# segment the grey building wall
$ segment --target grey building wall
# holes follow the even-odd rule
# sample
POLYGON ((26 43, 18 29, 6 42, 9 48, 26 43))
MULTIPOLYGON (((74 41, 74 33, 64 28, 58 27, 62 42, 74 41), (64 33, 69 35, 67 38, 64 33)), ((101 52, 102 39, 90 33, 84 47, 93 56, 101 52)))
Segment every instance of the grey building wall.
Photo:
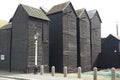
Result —
POLYGON ((77 34, 76 29, 77 28, 76 21, 76 15, 71 5, 68 5, 66 9, 64 10, 63 15, 63 23, 62 21, 63 25, 63 32, 62 30, 63 34, 63 66, 67 66, 68 67, 68 71, 71 72, 75 72, 77 67, 77 37, 76 32, 77 34))
POLYGON ((19 6, 15 13, 15 14, 12 20, 12 28, 13 26, 12 33, 12 48, 11 55, 12 53, 11 57, 12 61, 11 59, 11 69, 12 71, 16 71, 23 72, 27 67, 27 58, 28 50, 27 46, 28 40, 27 35, 28 37, 27 31, 28 33, 28 16, 26 12, 25 11, 22 6, 19 6))
POLYGON ((84 12, 81 16, 81 18, 79 18, 79 23, 78 21, 79 25, 78 28, 79 26, 78 30, 79 28, 79 34, 78 32, 79 36, 78 36, 80 40, 80 43, 77 45, 80 45, 79 50, 81 51, 77 54, 80 54, 77 56, 80 56, 79 60, 80 60, 79 66, 83 67, 82 68, 82 71, 86 71, 91 70, 91 58, 90 43, 90 22, 86 12, 84 10, 84 12))
POLYGON ((48 17, 49 17, 51 21, 50 22, 50 32, 49 30, 50 38, 49 36, 50 40, 50 67, 53 66, 57 67, 56 68, 56 72, 63 72, 63 67, 66 66, 68 67, 68 71, 71 72, 75 72, 77 67, 77 46, 76 29, 76 16, 70 4, 63 12, 59 12, 48 15, 48 17))
POLYGON ((101 22, 98 16, 98 14, 95 14, 91 21, 91 43, 92 47, 91 45, 92 49, 91 48, 92 52, 91 55, 92 63, 92 67, 97 66, 97 60, 98 56, 101 52, 101 22))
POLYGON ((47 37, 49 37, 48 33, 49 27, 49 23, 46 21, 41 20, 33 18, 29 18, 28 34, 29 35, 28 38, 28 66, 34 66, 35 64, 35 43, 34 45, 35 41, 34 36, 36 33, 37 31, 39 33, 38 44, 38 65, 44 65, 45 67, 45 71, 48 71, 49 69, 48 64, 49 66, 49 43, 48 42, 49 38, 47 37))
POLYGON ((0 70, 4 70, 9 71, 10 69, 10 60, 11 62, 10 57, 10 52, 11 38, 11 29, 1 29, 0 32, 0 70), (4 60, 1 59, 1 55, 4 55, 4 60))
POLYGON ((35 63, 35 43, 34 45, 35 41, 34 36, 36 33, 37 32, 39 33, 38 44, 38 65, 44 65, 45 67, 45 71, 48 72, 49 68, 48 66, 49 62, 49 36, 48 32, 49 28, 49 22, 47 21, 42 20, 37 18, 31 17, 27 14, 23 7, 20 5, 17 10, 12 20, 12 27, 13 25, 12 34, 12 51, 11 55, 12 53, 11 59, 12 57, 11 66, 11 70, 13 71, 17 71, 22 72, 28 70, 29 67, 29 72, 33 72, 35 63))

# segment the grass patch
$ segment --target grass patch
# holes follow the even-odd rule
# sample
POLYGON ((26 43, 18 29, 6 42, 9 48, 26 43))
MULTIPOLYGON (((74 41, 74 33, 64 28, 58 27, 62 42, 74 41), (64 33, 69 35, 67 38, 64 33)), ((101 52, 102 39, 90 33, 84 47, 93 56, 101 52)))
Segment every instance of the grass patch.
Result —
MULTIPOLYGON (((88 75, 88 73, 82 73, 81 78, 84 80, 93 80, 93 73, 91 71, 88 75)), ((98 75, 98 80, 111 80, 111 76, 108 76, 98 75)), ((77 73, 72 73, 67 75, 68 78, 72 78, 77 79, 78 76, 77 73)), ((59 73, 56 73, 55 76, 58 77, 64 77, 64 75, 59 73)), ((118 79, 116 76, 116 80, 120 80, 119 76, 118 79)), ((100 74, 100 73, 99 72, 99 74, 100 74)))

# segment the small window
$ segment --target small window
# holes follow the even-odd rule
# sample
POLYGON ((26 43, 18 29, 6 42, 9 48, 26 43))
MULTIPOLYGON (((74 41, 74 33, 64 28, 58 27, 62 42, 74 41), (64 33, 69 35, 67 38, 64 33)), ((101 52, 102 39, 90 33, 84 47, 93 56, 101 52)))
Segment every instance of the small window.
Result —
POLYGON ((48 42, 49 35, 49 31, 48 24, 47 23, 43 23, 43 32, 42 30, 43 34, 43 38, 42 36, 43 40, 42 38, 43 42, 48 42))
POLYGON ((0 55, 0 60, 5 60, 5 55, 1 54, 3 55, 0 55))
POLYGON ((118 50, 114 50, 114 53, 118 52, 116 51, 118 50))

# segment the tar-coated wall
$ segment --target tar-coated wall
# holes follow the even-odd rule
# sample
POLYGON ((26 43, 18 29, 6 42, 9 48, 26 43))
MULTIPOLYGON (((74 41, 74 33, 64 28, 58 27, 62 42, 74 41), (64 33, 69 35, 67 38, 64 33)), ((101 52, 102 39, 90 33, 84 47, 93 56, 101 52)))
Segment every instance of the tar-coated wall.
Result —
POLYGON ((96 64, 97 62, 96 63, 98 56, 100 52, 101 54, 101 22, 99 18, 97 12, 91 20, 91 27, 90 25, 91 29, 91 51, 92 49, 91 54, 92 67, 94 67, 98 65, 96 64))
POLYGON ((120 45, 120 40, 119 40, 115 37, 112 35, 110 35, 106 38, 102 39, 102 52, 103 52, 107 54, 115 52, 113 51, 120 52, 120 47, 119 43, 120 45))
POLYGON ((49 61, 50 65, 49 63, 50 66, 49 67, 55 66, 56 68, 56 72, 62 72, 63 70, 62 66, 63 68, 63 45, 62 38, 63 40, 62 29, 62 13, 54 13, 56 14, 48 15, 48 17, 49 17, 51 21, 50 20, 49 34, 49 61))
POLYGON ((48 39, 49 35, 48 33, 49 27, 49 23, 46 21, 41 20, 33 18, 29 18, 28 35, 29 33, 28 40, 28 66, 34 66, 35 64, 35 43, 34 45, 35 41, 34 36, 37 31, 39 33, 38 42, 38 62, 37 60, 38 64, 39 65, 44 65, 45 69, 45 71, 48 71, 49 69, 48 64, 49 66, 49 42, 48 44, 49 37, 48 39))
POLYGON ((53 66, 57 67, 56 68, 56 72, 63 72, 63 67, 66 66, 68 67, 68 72, 75 72, 77 67, 77 46, 76 29, 76 16, 71 5, 68 5, 66 9, 62 12, 60 12, 48 15, 48 17, 49 17, 51 21, 50 22, 50 32, 49 30, 50 38, 50 67, 53 66))
POLYGON ((12 58, 11 70, 14 71, 18 71, 20 72, 27 71, 28 68, 33 68, 29 71, 32 72, 33 72, 35 64, 35 43, 34 45, 35 41, 34 36, 36 33, 37 32, 39 33, 38 44, 38 65, 44 65, 45 67, 45 71, 49 72, 48 71, 49 67, 48 68, 49 60, 48 62, 49 58, 49 39, 48 37, 49 23, 50 22, 46 21, 36 18, 30 17, 26 12, 21 5, 20 5, 17 10, 13 18, 12 23, 13 30, 12 31, 12 51, 11 55, 12 54, 11 58, 12 58), (44 48, 46 49, 43 49, 44 48))
POLYGON ((77 33, 78 31, 77 35, 78 41, 77 40, 78 44, 77 42, 78 48, 78 54, 77 52, 78 56, 77 54, 78 60, 78 66, 81 66, 82 67, 82 71, 87 71, 91 70, 91 58, 90 43, 90 23, 87 13, 85 11, 84 9, 84 11, 80 18, 76 19, 78 20, 77 25, 77 33))
POLYGON ((11 57, 12 61, 11 62, 11 69, 12 71, 16 71, 23 72, 27 67, 27 52, 28 54, 27 48, 28 50, 27 46, 27 42, 28 38, 27 39, 28 33, 27 35, 28 28, 27 30, 28 22, 28 16, 26 12, 25 11, 22 6, 19 6, 15 13, 14 17, 13 15, 12 25, 13 29, 12 27, 12 50, 11 55, 12 53, 11 57))
POLYGON ((120 68, 120 52, 115 52, 111 53, 108 53, 110 54, 104 53, 100 53, 98 59, 98 63, 97 67, 101 69, 114 68, 112 67, 116 68, 120 68))
POLYGON ((63 23, 62 21, 63 25, 63 66, 67 66, 68 68, 68 72, 75 72, 76 71, 77 63, 77 37, 76 33, 77 33, 76 29, 77 27, 76 23, 77 23, 76 19, 77 17, 74 11, 74 8, 73 10, 71 3, 70 6, 69 4, 65 10, 64 9, 63 16, 63 23))
POLYGON ((106 38, 102 39, 102 46, 101 50, 102 48, 102 53, 99 55, 98 60, 99 61, 98 66, 100 68, 113 68, 111 67, 119 68, 120 66, 120 47, 119 43, 120 45, 120 40, 119 40, 115 37, 112 35, 110 35, 106 38))
POLYGON ((10 60, 11 62, 10 57, 10 52, 11 38, 11 28, 7 29, 1 29, 0 32, 0 70, 4 70, 9 71, 10 69, 10 60), (3 54, 3 58, 2 56, 3 54))

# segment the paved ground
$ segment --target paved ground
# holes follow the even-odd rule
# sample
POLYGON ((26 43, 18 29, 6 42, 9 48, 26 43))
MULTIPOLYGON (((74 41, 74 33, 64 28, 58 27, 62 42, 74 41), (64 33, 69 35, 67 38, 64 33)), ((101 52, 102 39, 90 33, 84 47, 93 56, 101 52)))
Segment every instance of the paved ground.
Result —
POLYGON ((0 80, 83 80, 81 79, 75 79, 71 78, 57 77, 53 77, 50 75, 46 75, 48 74, 44 75, 40 75, 39 73, 35 75, 33 73, 27 74, 13 73, 8 72, 0 71, 0 80))
POLYGON ((1 77, 0 76, 0 80, 17 80, 15 79, 5 78, 1 77))

